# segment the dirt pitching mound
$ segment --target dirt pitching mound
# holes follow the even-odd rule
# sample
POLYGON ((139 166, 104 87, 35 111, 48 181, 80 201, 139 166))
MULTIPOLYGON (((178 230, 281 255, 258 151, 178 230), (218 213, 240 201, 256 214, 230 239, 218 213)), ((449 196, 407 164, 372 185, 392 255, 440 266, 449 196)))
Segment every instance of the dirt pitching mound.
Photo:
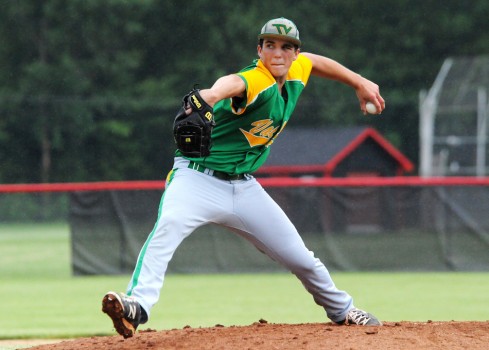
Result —
POLYGON ((341 326, 330 323, 296 324, 270 324, 263 320, 248 326, 236 326, 226 327, 219 325, 209 328, 193 328, 189 327, 164 331, 140 330, 134 337, 125 340, 120 336, 111 336, 84 338, 30 348, 40 350, 73 350, 86 349, 119 350, 177 349, 182 350, 248 350, 267 350, 278 349, 282 350, 349 349, 400 349, 404 350, 417 349, 463 349, 480 350, 489 348, 489 322, 429 322, 424 323, 402 322, 387 322, 381 327, 341 326))

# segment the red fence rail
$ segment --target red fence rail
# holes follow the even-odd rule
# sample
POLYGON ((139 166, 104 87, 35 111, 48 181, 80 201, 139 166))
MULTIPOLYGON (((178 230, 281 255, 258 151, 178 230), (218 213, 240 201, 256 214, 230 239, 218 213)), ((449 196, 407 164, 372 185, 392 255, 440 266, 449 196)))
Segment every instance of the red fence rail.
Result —
MULTIPOLYGON (((417 186, 489 186, 489 177, 437 177, 433 178, 411 177, 363 177, 341 178, 302 178, 280 177, 273 177, 271 178, 258 178, 258 181, 265 187, 356 187, 417 186)), ((63 183, 9 184, 0 184, 0 193, 19 193, 42 192, 96 191, 117 190, 158 190, 164 188, 165 181, 157 180, 159 181, 119 181, 97 182, 63 183)))

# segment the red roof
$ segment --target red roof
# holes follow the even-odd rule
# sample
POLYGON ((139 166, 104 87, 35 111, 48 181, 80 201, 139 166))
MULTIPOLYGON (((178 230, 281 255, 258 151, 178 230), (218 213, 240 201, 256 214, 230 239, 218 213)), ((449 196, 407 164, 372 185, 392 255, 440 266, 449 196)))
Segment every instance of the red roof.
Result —
MULTIPOLYGON (((297 143, 301 143, 308 142, 315 145, 308 151, 316 153, 313 159, 308 159, 316 163, 307 163, 307 150, 303 151, 307 145, 299 145, 294 141, 288 143, 287 138, 292 135, 281 135, 277 140, 284 139, 282 150, 287 154, 283 157, 270 160, 261 168, 256 172, 259 174, 268 174, 278 176, 296 173, 322 173, 326 176, 331 176, 338 165, 364 142, 370 138, 392 157, 399 166, 398 174, 410 172, 414 169, 413 163, 377 131, 374 128, 368 127, 354 128, 343 128, 340 133, 337 128, 330 135, 335 135, 337 139, 325 136, 325 131, 320 129, 309 129, 310 133, 308 137, 307 129, 300 130, 304 134, 297 143), (301 154, 296 154, 300 159, 292 160, 294 149, 302 149, 301 154), (318 150, 324 150, 324 157, 328 159, 319 160, 317 154, 323 152, 318 150), (329 141, 329 151, 324 148, 328 146, 329 141), (284 164, 286 160, 290 164, 284 164), (343 131, 348 129, 348 133, 343 131)), ((271 148, 271 156, 274 151, 275 143, 271 148)), ((290 131, 294 134, 294 129, 290 131)), ((284 130, 283 134, 287 134, 284 130)))

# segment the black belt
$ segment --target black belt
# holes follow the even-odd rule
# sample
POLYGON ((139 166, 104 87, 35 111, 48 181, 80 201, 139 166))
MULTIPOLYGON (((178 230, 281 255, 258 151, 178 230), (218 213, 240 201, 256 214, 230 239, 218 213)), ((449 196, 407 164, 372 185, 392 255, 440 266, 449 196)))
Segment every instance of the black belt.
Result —
POLYGON ((244 179, 246 174, 230 174, 223 172, 209 169, 202 166, 192 161, 190 161, 188 167, 189 168, 215 177, 221 180, 230 181, 236 180, 240 180, 244 179))
POLYGON ((234 174, 234 175, 218 171, 214 171, 212 175, 213 176, 219 179, 228 181, 237 180, 241 180, 245 178, 245 174, 234 174))

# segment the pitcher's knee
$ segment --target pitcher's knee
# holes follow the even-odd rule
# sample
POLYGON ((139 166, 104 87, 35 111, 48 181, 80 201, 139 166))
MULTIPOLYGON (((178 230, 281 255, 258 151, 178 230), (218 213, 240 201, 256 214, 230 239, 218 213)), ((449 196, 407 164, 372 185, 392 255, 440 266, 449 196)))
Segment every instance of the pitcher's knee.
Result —
POLYGON ((309 251, 309 254, 305 255, 300 258, 290 259, 287 262, 286 267, 293 273, 297 275, 301 275, 305 274, 314 273, 319 266, 324 266, 319 259, 315 258, 313 253, 309 251))

